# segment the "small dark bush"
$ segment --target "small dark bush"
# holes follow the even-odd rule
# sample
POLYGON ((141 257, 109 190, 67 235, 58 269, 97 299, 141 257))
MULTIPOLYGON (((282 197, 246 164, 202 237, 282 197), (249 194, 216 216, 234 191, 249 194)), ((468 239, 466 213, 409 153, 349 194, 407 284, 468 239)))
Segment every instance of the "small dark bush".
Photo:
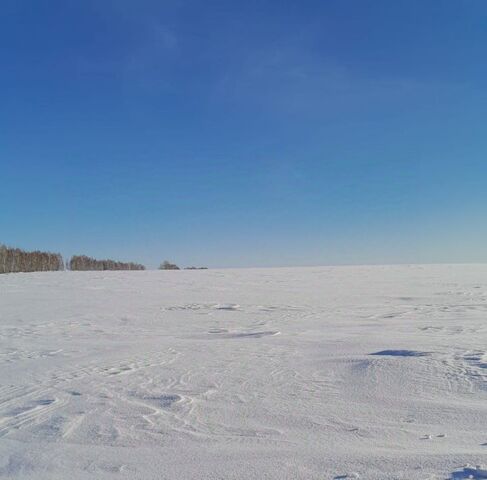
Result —
POLYGON ((175 264, 169 262, 169 261, 165 261, 160 265, 159 269, 162 270, 180 270, 180 268, 175 264))

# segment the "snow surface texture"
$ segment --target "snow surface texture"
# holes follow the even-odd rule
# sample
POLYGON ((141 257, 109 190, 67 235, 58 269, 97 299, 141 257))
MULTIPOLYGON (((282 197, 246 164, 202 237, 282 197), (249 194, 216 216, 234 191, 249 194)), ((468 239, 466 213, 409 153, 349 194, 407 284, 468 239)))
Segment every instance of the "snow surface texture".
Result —
POLYGON ((487 266, 451 266, 447 265, 186 271, 106 272, 55 272, 0 275, 0 477, 37 479, 350 479, 432 479, 481 477, 487 454, 487 266))

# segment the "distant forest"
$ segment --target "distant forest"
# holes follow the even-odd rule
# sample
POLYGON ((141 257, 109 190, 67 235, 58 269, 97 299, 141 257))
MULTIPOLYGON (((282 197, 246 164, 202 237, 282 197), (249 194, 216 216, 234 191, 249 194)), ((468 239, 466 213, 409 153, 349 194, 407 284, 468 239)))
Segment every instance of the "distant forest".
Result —
POLYGON ((27 251, 17 248, 8 247, 0 244, 0 274, 5 273, 48 271, 58 271, 67 268, 71 270, 145 270, 144 266, 140 264, 131 262, 120 262, 108 259, 104 260, 99 260, 83 255, 76 255, 67 261, 65 265, 61 254, 48 252, 34 251, 27 251))
POLYGON ((103 260, 99 260, 83 255, 78 255, 72 257, 68 262, 68 269, 75 271, 109 270, 145 270, 145 266, 143 265, 131 262, 120 262, 108 259, 103 260))
MULTIPOLYGON (((141 264, 132 262, 122 262, 109 259, 104 259, 100 260, 84 255, 74 255, 65 263, 60 253, 56 253, 37 251, 27 251, 17 248, 8 247, 4 245, 0 244, 0 274, 5 273, 48 271, 58 271, 67 269, 74 271, 93 271, 116 270, 145 270, 145 266, 141 264)), ((177 265, 166 260, 160 265, 159 269, 166 270, 181 270, 177 265)), ((188 270, 205 270, 207 267, 196 267, 193 266, 184 268, 188 270)))
POLYGON ((0 244, 0 273, 28 272, 43 271, 56 271, 64 269, 64 264, 62 256, 58 253, 35 251, 25 251, 18 248, 11 248, 0 244))

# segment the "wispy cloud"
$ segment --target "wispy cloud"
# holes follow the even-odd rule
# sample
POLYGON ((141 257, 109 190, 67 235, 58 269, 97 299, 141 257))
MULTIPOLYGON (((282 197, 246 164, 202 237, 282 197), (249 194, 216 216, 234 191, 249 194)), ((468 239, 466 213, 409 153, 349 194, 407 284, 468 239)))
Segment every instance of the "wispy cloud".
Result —
POLYGON ((163 21, 165 17, 161 14, 151 16, 143 12, 134 10, 124 2, 95 7, 98 22, 112 26, 108 34, 98 33, 101 40, 99 49, 93 49, 88 56, 86 50, 75 56, 74 61, 77 71, 84 75, 105 75, 117 79, 121 82, 124 89, 157 89, 167 87, 177 62, 180 48, 180 41, 174 29, 163 21))
POLYGON ((256 107, 269 108, 279 112, 310 112, 340 107, 345 112, 349 109, 404 101, 408 99, 452 89, 457 89, 458 85, 441 84, 435 83, 415 78, 374 75, 369 72, 365 73, 312 54, 303 49, 295 48, 275 48, 248 52, 239 62, 230 66, 215 83, 213 97, 222 101, 240 103, 256 107))

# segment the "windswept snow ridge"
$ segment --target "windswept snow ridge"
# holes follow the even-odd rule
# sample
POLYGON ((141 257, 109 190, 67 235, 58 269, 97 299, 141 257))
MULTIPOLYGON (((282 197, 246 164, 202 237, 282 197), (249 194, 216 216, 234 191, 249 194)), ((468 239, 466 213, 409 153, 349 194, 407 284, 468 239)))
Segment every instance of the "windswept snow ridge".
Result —
POLYGON ((442 266, 349 267, 162 272, 59 272, 0 275, 0 478, 27 479, 288 479, 405 479, 486 478, 487 440, 487 266, 442 266))

